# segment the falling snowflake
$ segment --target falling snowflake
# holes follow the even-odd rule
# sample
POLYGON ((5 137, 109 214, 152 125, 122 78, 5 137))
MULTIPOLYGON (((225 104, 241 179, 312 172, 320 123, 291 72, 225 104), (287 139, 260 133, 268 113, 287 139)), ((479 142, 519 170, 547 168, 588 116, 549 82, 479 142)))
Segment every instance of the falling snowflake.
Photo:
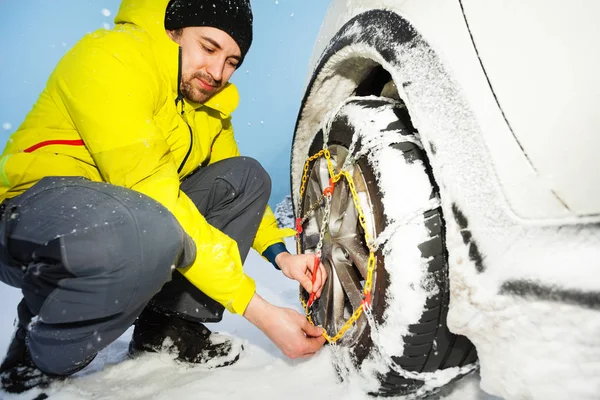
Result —
POLYGON ((12 124, 8 122, 4 122, 2 126, 4 130, 10 130, 12 128, 12 124))
POLYGON ((102 15, 106 17, 109 17, 111 15, 111 11, 106 8, 105 8, 101 10, 102 15))

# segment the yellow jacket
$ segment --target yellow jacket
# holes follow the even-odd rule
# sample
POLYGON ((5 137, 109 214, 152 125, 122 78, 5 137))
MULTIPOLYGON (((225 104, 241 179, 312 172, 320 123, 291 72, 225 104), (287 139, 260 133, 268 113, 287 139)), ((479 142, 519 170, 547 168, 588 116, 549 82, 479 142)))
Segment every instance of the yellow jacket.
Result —
MULTIPOLYGON (((168 37, 164 29, 164 15, 168 0, 123 0, 112 30, 100 30, 85 36, 60 61, 35 105, 22 124, 9 140, 0 160, 0 200, 19 195, 45 176, 82 176, 94 181, 102 181, 136 190, 155 199, 171 211, 196 244, 196 257, 193 264, 180 270, 194 285, 234 313, 242 314, 255 291, 255 282, 244 273, 236 242, 206 222, 193 203, 179 188, 180 180, 200 166, 239 155, 231 124, 231 114, 237 106, 239 98, 235 86, 230 84, 204 104, 195 104, 185 101, 176 106, 178 90, 179 46, 168 37)), ((287 232, 279 229, 271 210, 267 208, 252 247, 262 254, 269 246, 281 242, 287 232)))

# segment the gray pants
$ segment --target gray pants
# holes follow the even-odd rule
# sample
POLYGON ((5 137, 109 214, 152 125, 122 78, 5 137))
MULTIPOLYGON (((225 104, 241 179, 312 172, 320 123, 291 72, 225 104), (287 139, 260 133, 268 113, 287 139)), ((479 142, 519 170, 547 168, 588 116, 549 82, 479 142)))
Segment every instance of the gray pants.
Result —
MULTIPOLYGON (((35 363, 44 372, 60 375, 69 375, 127 330, 151 300, 151 306, 191 319, 202 321, 218 321, 224 309, 194 287, 177 272, 172 272, 171 266, 183 267, 190 264, 194 257, 194 246, 172 214, 156 201, 133 190, 75 177, 49 177, 43 179, 23 194, 3 203, 5 208, 0 229, 0 280, 23 291, 23 299, 18 308, 19 320, 23 325, 33 321, 28 330, 27 343, 35 363)), ((245 260, 263 215, 270 192, 270 178, 258 162, 245 156, 224 160, 196 171, 181 183, 181 189, 188 195, 208 221, 237 242, 241 257, 245 260)))

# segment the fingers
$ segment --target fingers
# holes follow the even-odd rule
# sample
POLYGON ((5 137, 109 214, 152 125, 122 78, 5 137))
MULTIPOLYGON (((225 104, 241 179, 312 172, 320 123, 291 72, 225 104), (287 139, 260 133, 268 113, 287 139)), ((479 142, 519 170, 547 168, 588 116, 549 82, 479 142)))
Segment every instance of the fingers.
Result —
POLYGON ((302 286, 308 293, 312 293, 312 281, 310 277, 307 275, 303 274, 299 276, 298 279, 299 282, 302 286))
POLYGON ((311 338, 307 337, 306 340, 306 344, 305 351, 303 355, 304 356, 309 356, 313 355, 319 350, 322 348, 326 341, 326 339, 322 336, 318 337, 313 337, 311 338))
POLYGON ((279 309, 282 313, 282 319, 284 323, 278 323, 270 324, 268 329, 265 332, 281 350, 285 355, 293 359, 298 358, 308 357, 315 354, 324 344, 326 340, 323 336, 323 332, 322 328, 313 326, 304 315, 290 309, 279 309))
POLYGON ((315 270, 315 263, 316 255, 305 255, 304 260, 304 273, 299 276, 298 280, 306 291, 310 294, 316 288, 320 288, 321 284, 319 280, 319 276, 318 275, 314 281, 314 288, 313 285, 313 275, 316 271, 315 270))
POLYGON ((307 357, 315 354, 325 344, 326 340, 323 336, 323 328, 312 325, 308 320, 304 319, 302 329, 306 335, 303 348, 302 355, 299 357, 307 357))
POLYGON ((318 293, 321 289, 323 283, 322 278, 322 274, 319 267, 312 273, 315 274, 316 274, 315 279, 315 281, 313 287, 313 291, 315 291, 318 298, 318 293))
MULTIPOLYGON (((315 273, 315 259, 317 259, 319 257, 315 254, 308 258, 306 260, 306 264, 308 268, 308 269, 311 273, 315 273)), ((319 264, 316 265, 319 265, 320 263, 320 258, 319 260, 319 264)))
POLYGON ((308 320, 303 317, 303 323, 301 327, 307 336, 312 337, 317 337, 322 336, 323 332, 323 330, 321 327, 315 326, 308 321, 308 320))
POLYGON ((327 278, 327 273, 325 268, 322 263, 320 263, 316 255, 312 254, 296 255, 285 260, 291 260, 291 262, 282 266, 282 270, 289 278, 297 280, 304 289, 310 294, 315 290, 317 298, 321 296, 322 289, 327 278), (319 263, 315 268, 315 259, 319 263), (315 280, 313 285, 313 276, 315 280))
POLYGON ((327 276, 326 270, 322 263, 321 263, 316 271, 317 275, 313 289, 316 293, 316 297, 319 298, 323 289, 327 276))

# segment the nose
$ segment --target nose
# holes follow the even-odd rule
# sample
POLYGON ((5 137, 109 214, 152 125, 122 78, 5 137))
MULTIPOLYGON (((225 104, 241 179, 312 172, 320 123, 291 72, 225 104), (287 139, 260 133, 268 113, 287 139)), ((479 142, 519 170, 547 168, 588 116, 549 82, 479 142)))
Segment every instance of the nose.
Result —
POLYGON ((217 58, 219 59, 214 59, 208 66, 207 71, 215 81, 220 83, 222 79, 223 75, 223 72, 226 60, 225 59, 217 58))

